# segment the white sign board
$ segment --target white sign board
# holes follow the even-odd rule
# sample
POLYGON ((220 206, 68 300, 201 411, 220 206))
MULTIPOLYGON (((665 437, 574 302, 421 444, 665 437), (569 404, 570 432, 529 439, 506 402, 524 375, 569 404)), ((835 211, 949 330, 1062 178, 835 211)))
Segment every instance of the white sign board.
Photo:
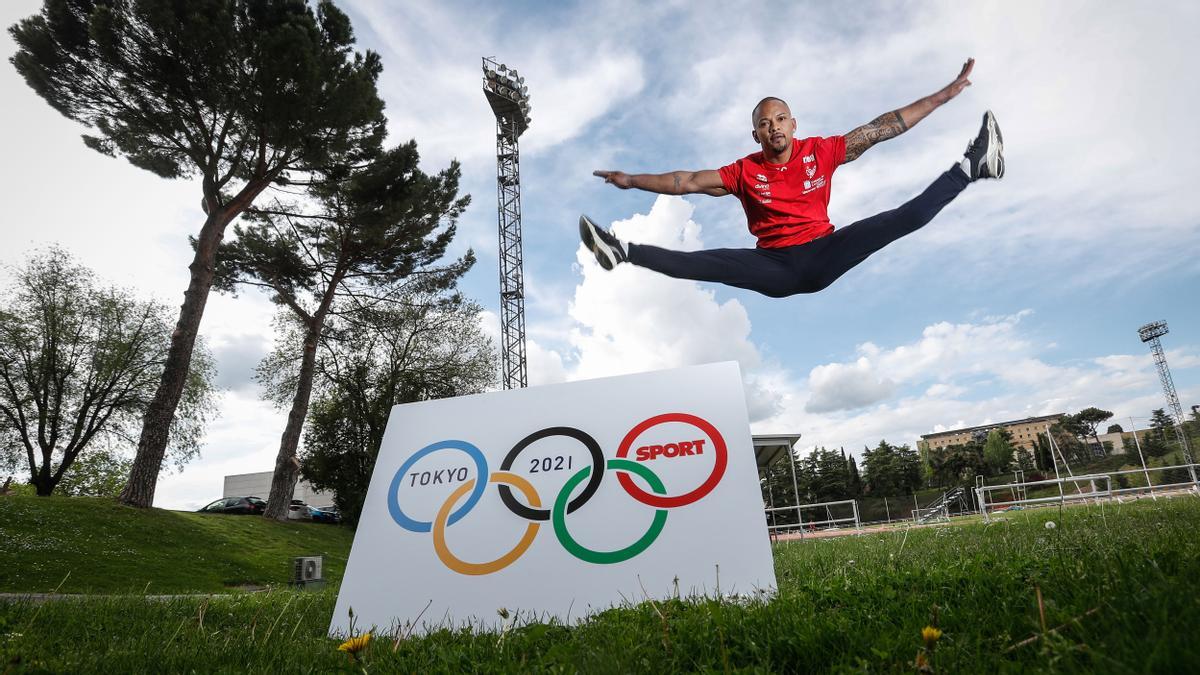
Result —
POLYGON ((525 618, 574 620, 621 603, 680 595, 749 594, 774 591, 775 579, 739 369, 733 362, 402 405, 393 408, 374 471, 329 630, 332 636, 348 635, 352 608, 356 631, 412 626, 417 634, 438 627, 498 628, 501 608, 525 618))

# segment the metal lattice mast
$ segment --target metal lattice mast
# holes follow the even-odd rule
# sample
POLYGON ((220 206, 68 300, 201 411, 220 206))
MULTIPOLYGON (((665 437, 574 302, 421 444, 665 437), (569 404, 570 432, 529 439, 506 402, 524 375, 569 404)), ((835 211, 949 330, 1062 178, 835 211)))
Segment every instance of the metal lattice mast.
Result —
MULTIPOLYGON (((1152 352, 1170 412, 1173 417, 1175 431, 1179 444, 1183 451, 1185 463, 1189 465, 1193 463, 1188 442, 1183 429, 1184 418, 1180 402, 1168 368, 1164 351, 1159 338, 1169 332, 1166 321, 1158 321, 1142 326, 1138 331, 1140 339, 1145 343, 1150 344, 1152 352)), ((1193 483, 1197 480, 1194 467, 1189 466, 1193 483)))
POLYGON ((483 59, 483 90, 496 118, 497 158, 497 184, 500 278, 502 376, 505 389, 527 387, 527 376, 522 253, 518 139, 531 123, 528 89, 516 71, 487 57, 483 59))

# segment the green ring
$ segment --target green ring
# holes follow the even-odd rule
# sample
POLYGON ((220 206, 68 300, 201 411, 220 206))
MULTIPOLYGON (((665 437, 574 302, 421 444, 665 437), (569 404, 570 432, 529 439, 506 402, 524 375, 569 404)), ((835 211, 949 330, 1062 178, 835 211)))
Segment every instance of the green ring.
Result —
MULTIPOLYGON (((582 469, 567 481, 556 498, 552 511, 552 520, 554 531, 560 543, 567 551, 580 560, 596 564, 612 564, 626 561, 638 555, 648 548, 662 532, 667 516, 666 509, 657 509, 653 521, 645 534, 631 545, 625 548, 609 552, 591 550, 576 542, 566 528, 565 517, 568 501, 573 490, 590 475, 591 466, 582 469)), ((636 474, 646 480, 655 494, 666 495, 665 487, 659 477, 642 464, 623 459, 608 459, 606 467, 611 470, 623 470, 636 474)))

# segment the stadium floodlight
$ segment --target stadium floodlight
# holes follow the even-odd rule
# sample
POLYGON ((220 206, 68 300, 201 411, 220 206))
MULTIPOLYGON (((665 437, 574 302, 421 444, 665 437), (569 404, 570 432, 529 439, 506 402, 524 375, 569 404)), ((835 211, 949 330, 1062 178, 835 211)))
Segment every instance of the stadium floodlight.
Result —
POLYGON ((1137 330, 1141 341, 1145 343, 1167 334, 1169 330, 1165 321, 1156 321, 1142 326, 1137 330))
POLYGON ((518 139, 530 125, 528 88, 516 70, 487 57, 483 58, 484 81, 483 90, 496 119, 497 157, 497 181, 500 277, 502 381, 506 389, 527 387, 526 343, 525 334, 522 245, 518 139))
POLYGON ((1141 326, 1138 330, 1138 335, 1142 342, 1150 345, 1169 410, 1169 414, 1173 417, 1174 427, 1178 443, 1183 452, 1185 463, 1189 466, 1192 482, 1197 483, 1197 475, 1195 471, 1187 438, 1182 425, 1184 419, 1181 405, 1168 368, 1164 351, 1159 338, 1169 332, 1166 321, 1157 321, 1141 326))

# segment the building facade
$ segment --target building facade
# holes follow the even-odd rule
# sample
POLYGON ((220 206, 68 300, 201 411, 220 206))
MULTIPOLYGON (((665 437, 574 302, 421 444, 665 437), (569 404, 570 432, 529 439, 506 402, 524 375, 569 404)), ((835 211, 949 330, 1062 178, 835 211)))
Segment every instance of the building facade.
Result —
POLYGON ((921 440, 933 451, 953 445, 964 445, 971 442, 977 437, 985 437, 992 429, 1006 429, 1011 435, 1011 442, 1014 448, 1019 448, 1031 452, 1036 449, 1038 435, 1043 434, 1054 424, 1064 417, 1065 412, 1050 415, 989 424, 922 435, 921 440))
MULTIPOLYGON (((224 476, 224 484, 222 497, 231 497, 254 496, 267 500, 270 490, 273 473, 272 471, 244 474, 230 475, 224 476)), ((293 499, 301 500, 311 506, 318 507, 327 507, 333 505, 333 495, 315 490, 310 484, 302 480, 297 483, 293 493, 293 499)))

